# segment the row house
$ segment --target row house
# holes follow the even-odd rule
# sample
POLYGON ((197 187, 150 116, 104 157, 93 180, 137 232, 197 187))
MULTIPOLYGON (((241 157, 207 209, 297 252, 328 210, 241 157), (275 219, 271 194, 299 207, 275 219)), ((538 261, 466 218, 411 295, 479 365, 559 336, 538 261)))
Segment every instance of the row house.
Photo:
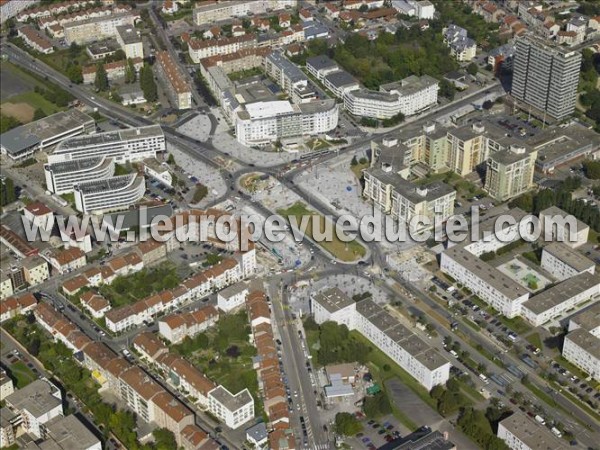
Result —
POLYGON ((22 27, 17 30, 17 34, 28 46, 41 53, 45 54, 49 54, 55 52, 52 44, 46 36, 34 28, 28 25, 22 27))
POLYGON ((25 22, 31 19, 38 19, 66 13, 73 9, 79 9, 94 5, 97 2, 94 0, 80 0, 76 1, 66 1, 50 4, 52 5, 31 8, 23 11, 17 15, 17 21, 21 22, 25 22))
POLYGON ((111 308, 111 304, 106 298, 99 294, 92 291, 88 291, 81 295, 80 300, 82 307, 87 310, 94 319, 99 319, 103 317, 111 308))
POLYGON ((158 323, 160 335, 172 343, 178 343, 187 337, 191 338, 215 325, 219 318, 219 314, 216 308, 210 304, 195 311, 186 313, 175 314, 162 318, 158 323))
POLYGON ((113 8, 109 7, 97 7, 62 15, 47 17, 39 19, 38 24, 41 29, 46 29, 52 26, 58 25, 62 27, 67 24, 90 19, 108 16, 115 14, 131 11, 131 7, 127 5, 120 5, 113 8))
POLYGON ((184 392, 186 396, 192 397, 197 405, 205 409, 209 406, 208 394, 217 386, 198 369, 192 364, 183 358, 169 353, 157 357, 157 363, 166 375, 165 378, 180 391, 184 392))
POLYGON ((13 296, 3 300, 0 304, 0 323, 17 316, 26 314, 34 310, 37 305, 37 299, 30 293, 19 296, 13 296))
MULTIPOLYGON (((111 81, 125 77, 128 65, 128 60, 122 60, 104 64, 103 65, 106 72, 108 80, 111 81)), ((82 70, 84 84, 91 84, 95 82, 96 75, 98 68, 97 64, 85 66, 82 70)), ((143 59, 139 57, 132 60, 136 73, 143 67, 143 59)))
POLYGON ((68 273, 83 267, 86 265, 87 261, 85 254, 80 248, 72 247, 68 249, 49 251, 41 254, 47 260, 49 264, 61 274, 68 273))
POLYGON ((150 332, 144 332, 137 335, 133 341, 132 345, 135 350, 140 354, 142 358, 152 363, 156 362, 158 358, 164 354, 168 353, 168 349, 162 341, 154 334, 150 332))
POLYGON ((257 43, 256 36, 250 34, 241 36, 228 38, 206 40, 190 39, 188 43, 189 54, 193 62, 197 64, 204 58, 217 55, 234 53, 243 49, 252 48, 256 47, 257 43))

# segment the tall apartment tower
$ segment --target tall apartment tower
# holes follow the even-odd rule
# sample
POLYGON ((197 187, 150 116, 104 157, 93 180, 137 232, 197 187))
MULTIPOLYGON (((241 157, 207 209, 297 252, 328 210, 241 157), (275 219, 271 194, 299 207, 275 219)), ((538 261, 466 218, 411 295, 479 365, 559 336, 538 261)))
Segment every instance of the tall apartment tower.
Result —
POLYGON ((527 36, 517 40, 516 45, 516 52, 514 60, 512 94, 516 99, 524 102, 558 120, 562 119, 572 114, 575 108, 577 90, 582 56, 580 52, 550 45, 538 38, 531 36, 527 36))

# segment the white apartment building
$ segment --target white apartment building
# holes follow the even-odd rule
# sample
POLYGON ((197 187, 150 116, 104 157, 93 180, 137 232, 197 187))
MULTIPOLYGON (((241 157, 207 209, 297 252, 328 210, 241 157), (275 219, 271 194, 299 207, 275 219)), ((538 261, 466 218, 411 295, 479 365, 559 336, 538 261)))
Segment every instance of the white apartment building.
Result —
POLYGON ((229 19, 233 17, 242 17, 246 16, 250 13, 257 15, 267 12, 267 9, 275 9, 284 7, 285 4, 277 0, 242 0, 238 1, 211 1, 200 3, 193 11, 194 24, 201 25, 229 19))
POLYGON ((257 40, 254 34, 249 33, 241 36, 226 38, 205 40, 191 39, 188 43, 188 50, 190 57, 194 63, 199 64, 201 59, 217 55, 226 55, 240 51, 240 50, 254 48, 257 46, 257 40))
POLYGON ((568 331, 573 331, 577 329, 584 329, 600 339, 600 302, 596 302, 591 306, 571 317, 569 322, 568 331))
POLYGON ((217 305, 220 310, 226 313, 233 311, 244 305, 247 296, 249 292, 249 288, 247 283, 238 283, 221 290, 217 295, 217 305))
POLYGON ((527 289, 487 263, 461 245, 458 245, 450 248, 441 254, 440 269, 462 284, 481 299, 509 318, 517 317, 521 312, 521 305, 530 297, 527 289))
POLYGON ((69 45, 74 42, 80 45, 99 40, 111 37, 115 37, 118 33, 117 28, 121 26, 126 26, 133 27, 139 15, 127 12, 124 13, 90 19, 66 24, 64 28, 65 41, 69 45))
POLYGON ((566 280, 584 272, 587 272, 591 274, 595 274, 595 263, 580 253, 565 244, 558 242, 553 242, 543 248, 541 260, 541 267, 547 271, 560 281, 566 280))
POLYGON ((74 192, 75 196, 75 206, 78 211, 88 214, 92 213, 96 214, 125 209, 132 205, 134 205, 143 198, 146 188, 144 177, 133 174, 117 176, 95 181, 82 182, 75 186, 74 192))
POLYGON ((6 0, 0 4, 0 23, 3 23, 10 18, 15 17, 23 10, 39 2, 39 0, 6 0))
POLYGON ((315 320, 319 324, 330 320, 340 324, 345 324, 351 330, 357 330, 404 369, 428 390, 439 384, 444 384, 449 378, 450 362, 411 331, 399 323, 399 321, 371 300, 366 300, 356 303, 337 288, 331 288, 311 295, 311 307, 315 320))
POLYGON ((219 315, 217 310, 213 305, 208 305, 188 313, 174 314, 160 319, 158 323, 159 330, 159 334, 172 343, 178 343, 187 337, 191 338, 213 326, 218 321, 219 315))
POLYGON ((131 59, 138 58, 144 58, 144 52, 142 39, 135 27, 130 25, 116 26, 116 33, 115 37, 121 48, 125 53, 126 57, 131 59))
POLYGON ((433 4, 428 0, 422 0, 416 1, 412 1, 415 7, 415 12, 417 17, 422 20, 424 19, 429 20, 434 18, 435 8, 433 4))
POLYGON ((317 80, 322 81, 325 76, 331 73, 339 71, 340 67, 333 60, 323 54, 318 56, 311 57, 306 60, 306 68, 308 72, 314 76, 317 80))
POLYGON ((472 39, 468 37, 468 31, 451 23, 448 27, 443 29, 443 39, 445 44, 450 47, 451 55, 456 58, 459 62, 467 62, 472 60, 476 54, 476 42, 472 39))
POLYGON ((565 338, 563 346, 563 357, 590 375, 596 380, 600 381, 600 302, 595 302, 592 306, 579 313, 571 318, 569 324, 569 332, 565 338))
POLYGON ((47 54, 53 53, 54 49, 52 43, 47 36, 31 26, 27 25, 18 29, 17 33, 20 38, 29 46, 40 53, 47 54))
POLYGON ((343 99, 345 94, 350 91, 359 89, 360 87, 358 80, 349 73, 343 70, 339 70, 337 71, 331 72, 324 76, 321 81, 322 81, 323 85, 337 97, 343 99))
POLYGON ((522 304, 522 316, 535 326, 539 326, 547 322, 552 319, 560 317, 568 311, 588 301, 596 301, 600 295, 600 277, 584 271, 567 279, 561 283, 550 288, 532 297, 522 304))
POLYGON ((589 226, 570 215, 556 206, 552 206, 540 212, 539 217, 541 227, 544 237, 548 232, 550 240, 562 242, 572 248, 576 248, 587 242, 589 233, 589 226))
POLYGON ((114 176, 115 164, 113 158, 103 155, 101 156, 94 156, 68 161, 59 162, 51 164, 45 164, 44 168, 47 191, 57 194, 70 193, 74 191, 74 186, 80 182, 89 181, 100 180, 114 176))
POLYGON ((328 99, 295 105, 287 101, 279 101, 259 102, 247 104, 243 110, 237 112, 235 126, 237 140, 245 146, 263 146, 282 138, 321 134, 329 132, 337 127, 339 111, 335 100, 328 99))
POLYGON ((234 395, 221 385, 208 393, 209 403, 209 411, 230 428, 235 429, 254 418, 254 400, 249 391, 245 389, 234 395))
POLYGON ((47 379, 43 378, 34 381, 6 397, 6 404, 10 410, 16 414, 21 416, 21 424, 25 431, 33 435, 38 439, 44 437, 44 425, 52 419, 63 415, 62 401, 62 397, 60 389, 47 379))
POLYGON ((164 163, 160 163, 157 159, 152 158, 143 161, 144 173, 152 178, 169 187, 172 187, 173 183, 173 177, 169 169, 168 164, 164 163))
POLYGON ((70 449, 91 450, 102 450, 102 442, 73 414, 64 417, 59 416, 46 423, 45 428, 45 440, 41 445, 42 448, 70 449))
POLYGON ((558 438, 547 428, 530 417, 518 411, 500 422, 498 426, 497 436, 504 441, 511 450, 535 450, 542 449, 565 450, 569 447, 558 438))
POLYGON ((65 140, 58 145, 55 150, 48 158, 48 164, 87 158, 94 156, 104 156, 113 158, 116 163, 137 162, 147 158, 155 158, 157 153, 166 150, 166 141, 160 125, 151 125, 143 127, 100 133, 88 136, 80 136, 65 140))

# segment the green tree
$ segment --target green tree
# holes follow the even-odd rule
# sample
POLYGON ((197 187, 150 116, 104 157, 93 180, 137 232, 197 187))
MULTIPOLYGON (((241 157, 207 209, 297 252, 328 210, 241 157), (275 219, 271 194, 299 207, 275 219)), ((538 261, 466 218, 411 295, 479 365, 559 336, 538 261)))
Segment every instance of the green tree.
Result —
POLYGON ((444 97, 450 100, 450 101, 454 100, 456 90, 453 84, 449 81, 445 79, 440 80, 439 88, 440 86, 439 92, 440 96, 444 97))
POLYGON ((587 160, 583 162, 583 169, 586 177, 590 179, 595 180, 600 179, 600 161, 587 160))
POLYGON ((379 392, 373 396, 365 398, 363 406, 363 410, 366 416, 370 418, 374 418, 389 414, 393 411, 389 400, 387 396, 384 392, 379 392))
POLYGON ((72 63, 67 65, 66 70, 66 74, 70 81, 77 84, 81 84, 83 82, 83 78, 82 67, 78 64, 74 64, 72 63))
POLYGON ((178 448, 175 436, 170 430, 163 428, 159 428, 154 430, 153 430, 152 434, 155 440, 155 446, 157 450, 177 450, 178 448))
POLYGON ((354 415, 345 412, 341 412, 336 414, 335 419, 335 428, 336 432, 342 435, 349 436, 353 436, 360 432, 363 428, 362 424, 356 419, 354 415))
POLYGON ((126 83, 134 83, 136 80, 136 72, 134 64, 132 59, 130 57, 127 61, 125 80, 126 83))
POLYGON ((14 184, 11 178, 6 177, 6 178, 0 180, 0 207, 3 207, 13 202, 17 199, 14 184))
POLYGON ((21 124, 18 120, 11 116, 0 114, 0 134, 4 133, 9 130, 17 127, 21 125, 21 124))
POLYGON ((97 90, 103 92, 107 90, 109 86, 107 74, 103 64, 101 62, 97 67, 95 79, 94 84, 97 90))
POLYGON ((353 166, 353 167, 357 165, 358 165, 358 161, 356 155, 354 155, 351 161, 351 166, 353 166))
POLYGON ((471 62, 467 67, 466 69, 469 74, 475 76, 478 72, 478 67, 476 63, 475 62, 471 62))
POLYGON ((170 153, 167 159, 167 164, 172 165, 170 166, 175 166, 176 164, 176 162, 173 154, 171 153, 170 153))
POLYGON ((150 102, 154 102, 158 99, 157 88, 152 68, 148 64, 144 64, 144 65, 140 72, 140 86, 144 94, 146 101, 150 102))
POLYGON ((72 42, 69 48, 69 55, 71 59, 73 59, 77 58, 77 57, 81 51, 81 46, 79 46, 76 42, 72 42))

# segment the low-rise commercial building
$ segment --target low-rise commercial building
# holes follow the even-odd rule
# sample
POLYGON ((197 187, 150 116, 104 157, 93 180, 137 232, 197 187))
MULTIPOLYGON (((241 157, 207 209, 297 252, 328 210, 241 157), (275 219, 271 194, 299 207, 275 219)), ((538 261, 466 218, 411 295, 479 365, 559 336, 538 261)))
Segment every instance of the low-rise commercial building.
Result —
POLYGON ((22 160, 30 157, 38 150, 45 150, 69 138, 82 134, 93 133, 95 129, 95 122, 93 118, 75 108, 60 112, 41 119, 13 129, 0 135, 0 146, 2 153, 14 160, 22 160))
POLYGON ((104 156, 113 158, 117 163, 136 162, 156 157, 157 152, 162 152, 166 150, 166 141, 160 125, 150 125, 150 126, 99 133, 95 135, 77 137, 62 141, 48 158, 49 164, 87 158, 94 156, 104 156))
POLYGON ((129 208, 130 206, 134 205, 143 198, 146 188, 144 177, 133 174, 112 177, 101 180, 82 182, 76 185, 74 189, 75 199, 75 206, 78 211, 88 214, 100 214, 129 208))
POLYGON ((561 242, 553 242, 544 247, 542 251, 541 266, 545 270, 560 281, 573 277, 586 271, 591 274, 595 274, 595 263, 570 247, 561 242))
POLYGON ((171 55, 168 51, 159 51, 156 56, 157 64, 157 73, 159 78, 163 83, 172 106, 177 109, 190 109, 192 106, 192 95, 191 88, 184 75, 171 55))

